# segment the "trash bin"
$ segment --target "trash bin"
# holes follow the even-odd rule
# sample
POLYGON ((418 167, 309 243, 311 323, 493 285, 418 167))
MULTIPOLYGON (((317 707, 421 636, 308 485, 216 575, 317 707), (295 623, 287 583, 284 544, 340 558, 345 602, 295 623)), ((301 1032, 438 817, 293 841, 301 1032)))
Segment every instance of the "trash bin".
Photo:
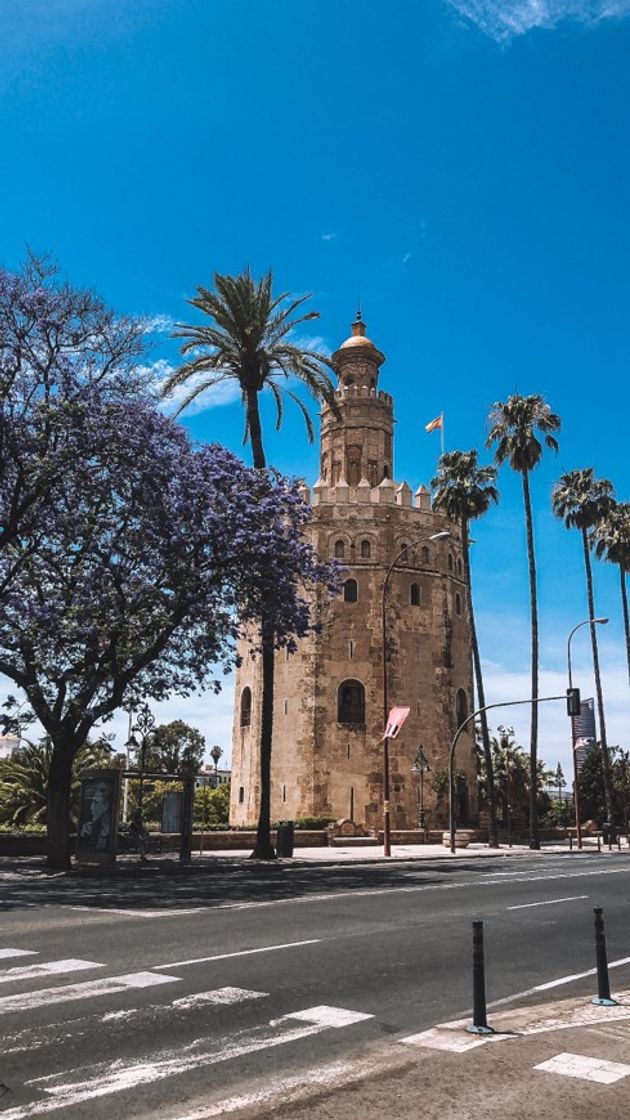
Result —
POLYGON ((280 858, 292 858, 294 847, 294 821, 281 821, 278 826, 277 830, 276 849, 276 855, 280 858))

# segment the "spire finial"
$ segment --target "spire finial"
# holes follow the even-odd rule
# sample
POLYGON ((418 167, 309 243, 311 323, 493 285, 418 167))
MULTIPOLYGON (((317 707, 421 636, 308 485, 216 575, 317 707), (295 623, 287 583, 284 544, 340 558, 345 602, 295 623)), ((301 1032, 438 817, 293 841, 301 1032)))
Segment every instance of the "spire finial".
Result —
POLYGON ((355 319, 351 326, 352 334, 354 336, 365 336, 366 328, 362 318, 362 311, 359 303, 355 319))

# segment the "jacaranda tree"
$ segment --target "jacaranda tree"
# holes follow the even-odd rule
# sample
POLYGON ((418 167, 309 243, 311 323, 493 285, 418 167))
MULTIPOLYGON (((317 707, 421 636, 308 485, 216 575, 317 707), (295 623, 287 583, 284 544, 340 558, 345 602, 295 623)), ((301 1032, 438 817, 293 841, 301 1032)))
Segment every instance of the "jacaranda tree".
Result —
POLYGON ((95 724, 105 719, 130 696, 159 701, 174 693, 185 695, 209 682, 218 665, 227 671, 233 663, 237 628, 260 618, 263 606, 273 619, 274 645, 281 647, 309 630, 308 594, 314 585, 330 578, 302 534, 310 513, 294 487, 272 472, 249 469, 220 446, 193 447, 185 431, 159 411, 133 376, 124 376, 117 364, 93 377, 91 343, 87 340, 84 362, 79 339, 72 354, 29 343, 31 357, 25 357, 26 339, 70 334, 63 291, 44 283, 28 297, 28 278, 2 275, 0 289, 6 319, 13 303, 29 304, 29 324, 3 339, 0 354, 0 520, 5 523, 15 515, 16 531, 5 538, 0 554, 0 670, 22 689, 52 744, 47 812, 49 866, 68 866, 71 762, 95 724), (18 496, 44 468, 48 479, 32 501, 20 503, 18 496))

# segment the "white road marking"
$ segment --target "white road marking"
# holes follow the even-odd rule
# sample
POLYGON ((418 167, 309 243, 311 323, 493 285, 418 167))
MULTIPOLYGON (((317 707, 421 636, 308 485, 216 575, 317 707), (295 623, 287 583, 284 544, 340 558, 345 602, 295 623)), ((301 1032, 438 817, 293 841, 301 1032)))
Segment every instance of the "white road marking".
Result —
POLYGON ((237 987, 226 986, 222 988, 197 993, 172 1001, 170 1006, 174 1008, 187 1009, 205 1005, 230 1005, 239 1003, 249 1000, 259 999, 267 997, 269 993, 244 989, 237 987))
POLYGON ((200 906, 192 908, 148 910, 83 906, 71 905, 63 908, 77 911, 98 914, 108 914, 133 918, 146 918, 153 919, 167 917, 178 917, 202 912, 209 908, 200 906))
POLYGON ((374 1017, 373 1015, 325 1005, 320 1005, 284 1016, 279 1020, 271 1021, 275 1023, 282 1022, 288 1019, 297 1019, 316 1024, 323 1028, 342 1028, 374 1017))
POLYGON ((584 895, 579 896, 573 896, 551 900, 547 900, 512 906, 506 908, 508 911, 519 910, 527 908, 531 908, 551 905, 568 902, 587 899, 590 896, 584 895))
POLYGON ((220 910, 241 910, 268 907, 279 905, 296 905, 393 894, 456 890, 481 886, 504 885, 509 882, 508 875, 513 876, 514 883, 549 881, 617 874, 630 874, 630 866, 594 870, 547 874, 538 874, 529 872, 499 873, 492 873, 503 877, 484 879, 482 883, 478 879, 464 882, 428 883, 409 886, 376 888, 314 894, 297 897, 289 897, 250 902, 222 903, 213 909, 220 910))
MULTIPOLYGON (((495 1008, 514 1001, 515 1000, 525 998, 538 992, 549 990, 596 974, 597 970, 595 967, 580 973, 572 974, 549 981, 517 993, 498 999, 487 1004, 487 1008, 495 1008)), ((608 963, 608 969, 621 967, 630 963, 630 957, 626 957, 608 963)))
POLYGON ((462 1053, 485 1044, 486 1038, 482 1037, 475 1038, 469 1034, 459 1033, 453 1031, 434 1028, 416 1034, 401 1038, 399 1042, 410 1045, 419 1045, 427 1048, 462 1053))
MULTIPOLYGON (((119 1059, 33 1079, 24 1084, 44 1093, 49 1097, 2 1112, 2 1120, 22 1120, 60 1110, 67 1110, 83 1102, 118 1092, 127 1091, 200 1068, 204 1068, 262 1050, 271 1049, 319 1034, 330 1028, 323 1022, 324 1018, 340 1018, 345 1009, 319 1008, 310 1011, 321 1013, 321 1021, 301 1027, 290 1027, 288 1021, 297 1018, 294 1014, 283 1017, 287 1024, 287 1030, 273 1029, 273 1033, 251 1032, 249 1038, 241 1034, 217 1048, 216 1038, 205 1038, 183 1049, 164 1050, 151 1058, 123 1064, 119 1059)), ((355 1023, 358 1012, 345 1012, 355 1023)))
POLYGON ((611 1084, 625 1077, 630 1075, 630 1065, 568 1053, 562 1053, 550 1059, 535 1066, 534 1069, 603 1084, 611 1084))
POLYGON ((317 938, 251 949, 227 953, 213 955, 204 957, 172 962, 162 965, 155 965, 151 967, 155 970, 169 969, 228 959, 269 952, 319 943, 321 939, 317 938))
POLYGON ((0 960, 4 959, 8 959, 34 955, 39 955, 36 951, 14 948, 5 948, 0 950, 0 960))
POLYGON ((48 976, 100 968, 105 966, 101 963, 78 959, 63 959, 55 961, 19 967, 14 967, 0 970, 0 984, 40 978, 48 976))
POLYGON ((138 972, 75 984, 43 989, 0 998, 0 1015, 77 1000, 98 998, 132 989, 152 987, 159 984, 180 981, 179 977, 149 972, 138 972))

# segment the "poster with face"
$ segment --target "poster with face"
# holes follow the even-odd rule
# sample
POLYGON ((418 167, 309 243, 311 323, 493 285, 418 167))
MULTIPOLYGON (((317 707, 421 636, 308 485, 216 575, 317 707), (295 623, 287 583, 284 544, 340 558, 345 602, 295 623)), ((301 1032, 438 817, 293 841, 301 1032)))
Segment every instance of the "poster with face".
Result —
POLYGON ((120 790, 120 771, 111 769, 88 771, 81 775, 80 807, 77 834, 77 861, 82 862, 114 863, 116 851, 119 794, 120 790))

